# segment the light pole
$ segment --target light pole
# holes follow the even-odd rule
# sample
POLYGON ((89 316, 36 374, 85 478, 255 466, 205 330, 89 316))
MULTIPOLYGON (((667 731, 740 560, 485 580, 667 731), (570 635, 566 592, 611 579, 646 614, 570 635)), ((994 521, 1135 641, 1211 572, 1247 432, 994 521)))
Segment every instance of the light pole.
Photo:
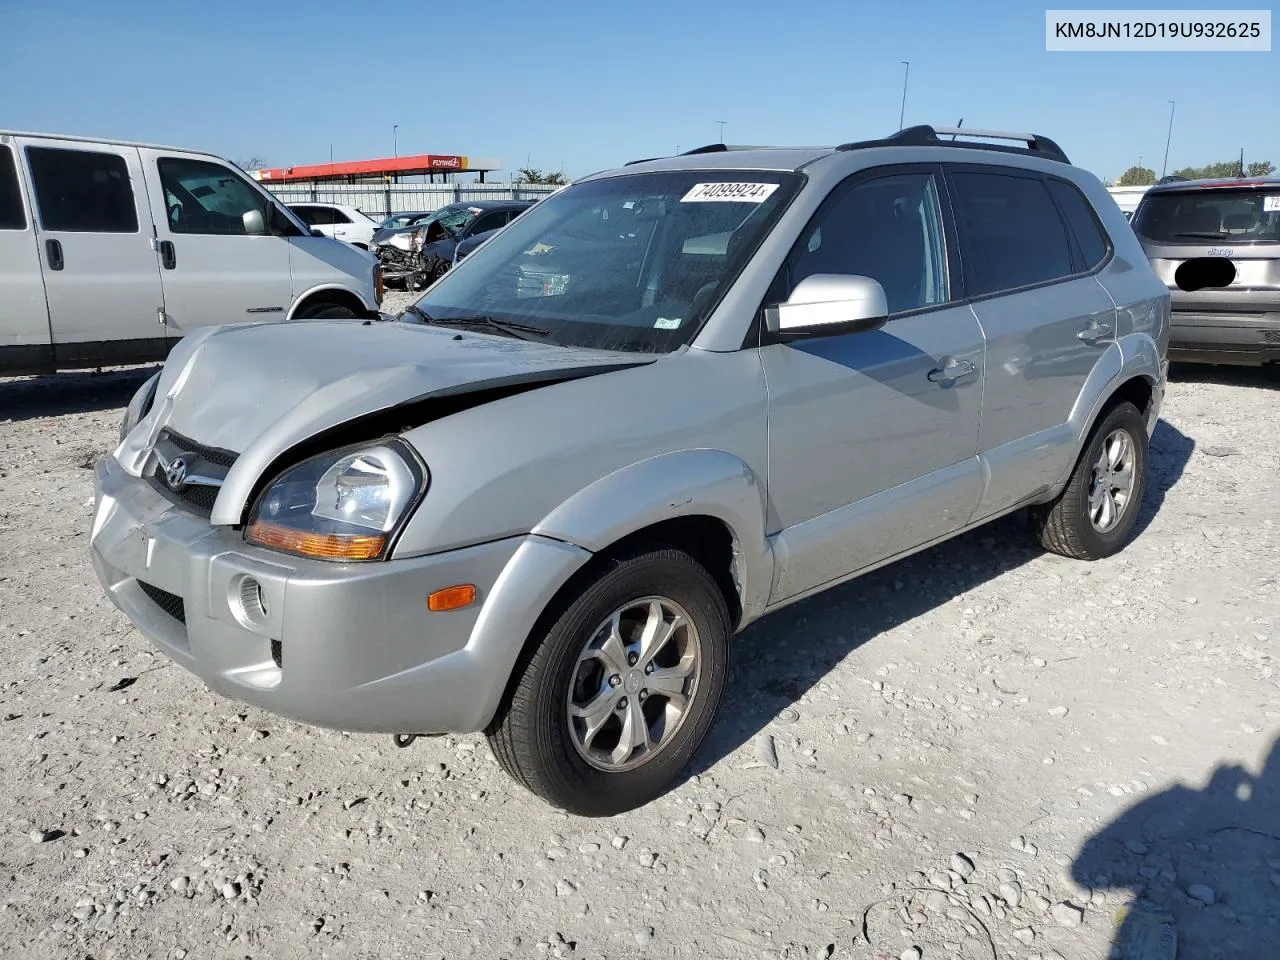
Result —
POLYGON ((398 157, 398 137, 397 139, 398 124, 393 126, 393 155, 398 157))
POLYGON ((1171 140, 1172 126, 1176 105, 1174 101, 1169 101, 1171 107, 1165 154, 1161 174, 1161 179, 1163 179, 1167 169, 1167 165, 1169 146, 1171 140))
POLYGON ((900 116, 899 130, 903 129, 905 113, 905 103, 907 95, 907 91, 909 74, 909 61, 899 61, 905 66, 902 100, 900 116))
POLYGON ((725 121, 716 121, 719 125, 720 129, 719 134, 719 143, 724 143, 724 130, 726 123, 725 121))

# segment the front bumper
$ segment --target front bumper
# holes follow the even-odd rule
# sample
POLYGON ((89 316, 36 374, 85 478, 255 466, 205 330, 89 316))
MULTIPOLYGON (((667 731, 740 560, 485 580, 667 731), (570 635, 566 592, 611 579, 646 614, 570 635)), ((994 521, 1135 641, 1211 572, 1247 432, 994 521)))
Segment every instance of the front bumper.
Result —
POLYGON ((493 716, 532 623, 556 591, 591 554, 579 548, 537 536, 516 537, 430 556, 359 564, 337 564, 284 555, 247 545, 237 531, 217 527, 168 501, 144 480, 128 475, 112 456, 97 462, 91 548, 93 565, 112 602, 164 653, 205 681, 215 692, 306 723, 359 732, 400 733, 472 732, 483 729, 493 716), (476 585, 478 598, 472 606, 440 614, 427 611, 429 593, 460 582, 476 585), (265 611, 253 607, 254 589, 243 589, 249 577, 257 582, 265 611))

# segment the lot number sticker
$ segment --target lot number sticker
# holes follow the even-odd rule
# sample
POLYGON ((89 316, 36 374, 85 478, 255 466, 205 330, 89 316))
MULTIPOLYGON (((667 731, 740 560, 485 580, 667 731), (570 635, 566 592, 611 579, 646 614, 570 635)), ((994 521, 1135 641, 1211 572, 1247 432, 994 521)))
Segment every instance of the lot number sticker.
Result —
POLYGON ((1264 212, 1271 212, 1280 211, 1280 195, 1266 195, 1264 198, 1264 212))
POLYGON ((718 182, 716 183, 696 183, 682 198, 681 202, 731 202, 762 203, 777 189, 778 183, 718 182))

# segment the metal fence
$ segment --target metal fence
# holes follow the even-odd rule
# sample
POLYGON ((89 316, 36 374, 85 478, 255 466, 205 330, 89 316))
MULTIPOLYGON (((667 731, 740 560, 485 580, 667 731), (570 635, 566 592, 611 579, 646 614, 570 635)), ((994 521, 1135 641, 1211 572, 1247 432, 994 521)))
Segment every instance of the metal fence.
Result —
POLYGON ((352 206, 373 217, 386 216, 396 212, 425 212, 435 210, 450 203, 481 200, 535 200, 554 192, 557 188, 551 185, 488 183, 444 183, 372 185, 368 184, 318 184, 314 185, 274 184, 263 182, 263 186, 287 204, 314 202, 325 202, 352 206))

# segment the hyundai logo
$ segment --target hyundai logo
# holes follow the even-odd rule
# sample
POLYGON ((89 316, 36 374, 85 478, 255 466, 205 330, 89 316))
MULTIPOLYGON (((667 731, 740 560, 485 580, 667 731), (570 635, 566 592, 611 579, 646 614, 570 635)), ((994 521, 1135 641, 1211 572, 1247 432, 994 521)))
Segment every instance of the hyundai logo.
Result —
POLYGON ((187 464, 184 458, 176 457, 165 465, 164 470, 165 480, 168 486, 176 492, 181 490, 186 486, 187 464))

